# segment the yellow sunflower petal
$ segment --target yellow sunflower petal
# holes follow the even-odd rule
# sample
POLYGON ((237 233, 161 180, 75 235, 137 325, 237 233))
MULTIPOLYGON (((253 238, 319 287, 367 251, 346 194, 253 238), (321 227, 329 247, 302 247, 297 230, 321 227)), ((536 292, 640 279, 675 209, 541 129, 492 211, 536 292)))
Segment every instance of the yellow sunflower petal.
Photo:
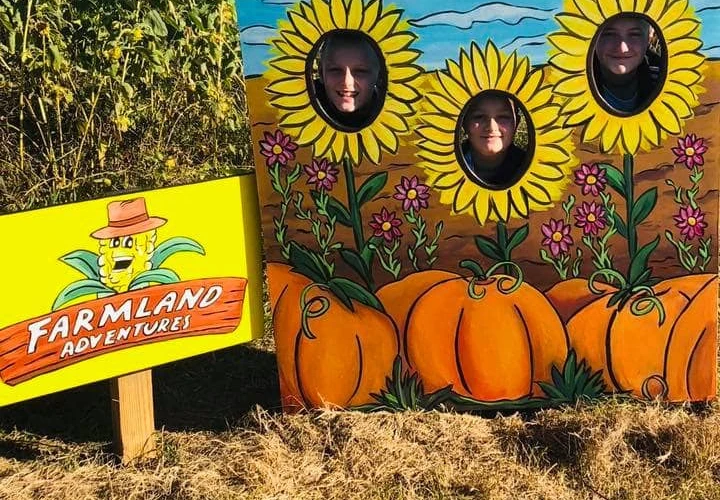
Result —
POLYGON ((620 132, 624 125, 623 121, 616 119, 606 119, 606 125, 603 132, 603 140, 606 145, 602 148, 606 151, 611 150, 615 145, 620 136, 620 132))
POLYGON ((679 96, 668 92, 663 92, 659 97, 660 100, 666 104, 672 109, 676 112, 677 116, 681 119, 683 119, 691 117, 693 113, 692 110, 688 104, 689 103, 679 96))
POLYGON ((681 132, 681 124, 675 112, 664 103, 655 101, 649 109, 649 112, 660 125, 664 129, 671 134, 676 135, 681 132))
POLYGON ((305 70, 305 60, 298 57, 279 57, 270 61, 270 65, 282 72, 292 75, 302 75, 304 78, 305 70))
POLYGON ((619 13, 618 5, 616 0, 598 0, 598 6, 604 19, 608 19, 614 15, 619 13))
POLYGON ((295 27, 296 33, 312 44, 318 40, 321 36, 321 35, 316 26, 311 23, 303 16, 297 13, 290 11, 292 12, 288 12, 288 16, 293 26, 295 27))
POLYGON ((433 187, 436 187, 441 190, 453 188, 454 187, 465 179, 464 173, 460 170, 453 170, 455 171, 440 174, 433 182, 433 187))
POLYGON ((380 15, 381 4, 380 0, 374 0, 367 4, 364 11, 363 20, 361 25, 359 29, 368 33, 378 20, 380 15))
POLYGON ((281 39, 278 39, 271 42, 281 53, 289 56, 293 56, 300 57, 304 59, 306 58, 307 54, 297 49, 288 43, 281 39))
POLYGON ((696 20, 684 19, 672 24, 663 30, 662 34, 667 41, 674 41, 688 36, 698 28, 699 24, 696 20))
POLYGON ((423 73, 420 67, 412 65, 401 65, 399 66, 390 67, 388 73, 388 77, 390 81, 398 83, 406 82, 415 79, 423 73))
POLYGON ((539 130, 549 126, 556 122, 559 114, 560 106, 558 105, 547 105, 531 113, 532 125, 539 130))
POLYGON ((440 129, 434 126, 421 126, 416 129, 416 132, 419 136, 437 144, 446 145, 455 143, 455 127, 454 123, 452 128, 448 130, 440 129))
POLYGON ((313 145, 316 156, 323 156, 330 149, 330 145, 334 142, 338 133, 336 130, 330 127, 327 127, 323 134, 317 139, 313 145))
POLYGON ((580 38, 590 40, 592 39, 596 32, 598 25, 583 17, 570 14, 559 14, 554 17, 568 32, 580 38))
POLYGON ((677 0, 669 5, 665 12, 657 21, 659 27, 664 31, 662 33, 683 16, 688 7, 688 0, 677 0))
POLYGON ((686 52, 696 52, 701 48, 703 44, 702 40, 696 37, 687 37, 680 39, 676 40, 667 44, 668 56, 672 62, 672 57, 679 53, 686 52))
POLYGON ((460 61, 461 75, 463 80, 467 86, 468 90, 471 95, 477 95, 482 89, 476 77, 469 55, 463 50, 460 51, 460 61))
POLYGON ((461 183, 455 192, 453 203, 453 206, 457 212, 461 212, 467 209, 474 201, 478 191, 473 183, 469 181, 461 183))
POLYGON ((589 45, 588 40, 564 33, 553 33, 547 37, 549 42, 561 52, 572 56, 585 57, 588 51, 589 45))
POLYGON ((699 82, 702 76, 701 74, 696 71, 687 69, 678 69, 670 73, 668 78, 672 81, 689 87, 699 82))
POLYGON ((309 53, 314 46, 302 37, 293 32, 281 31, 280 34, 283 38, 286 41, 294 48, 298 51, 304 54, 309 53))
POLYGON ((277 94, 290 95, 295 95, 307 92, 306 82, 304 78, 292 77, 272 82, 266 89, 268 92, 277 94))
POLYGON ((387 37, 383 39, 378 43, 383 53, 394 53, 405 49, 418 37, 412 33, 404 32, 387 37))
POLYGON ((363 18, 363 11, 362 0, 351 0, 348 10, 347 28, 353 30, 357 29, 361 26, 363 18))
POLYGON ((276 107, 285 110, 302 110, 308 108, 310 104, 309 96, 307 92, 303 92, 296 95, 279 95, 273 96, 270 100, 271 104, 276 107))
MULTIPOLYGON (((313 119, 303 127, 298 137, 298 142, 301 144, 309 144, 318 139, 323 132, 328 127, 324 120, 315 115, 313 119)), ((289 125, 285 120, 280 122, 281 126, 289 125)))
POLYGON ((536 131, 537 139, 537 143, 555 144, 559 144, 567 140, 573 134, 573 129, 562 127, 555 127, 536 131))
POLYGON ((347 142, 347 152, 353 164, 359 164, 361 155, 360 150, 359 139, 358 135, 353 133, 353 134, 346 134, 347 142))
POLYGON ((584 57, 575 56, 564 53, 557 53, 550 58, 549 63, 567 73, 583 73, 586 69, 586 61, 584 57))
POLYGON ((437 111, 441 113, 446 113, 455 116, 459 115, 462 109, 457 103, 454 99, 450 99, 441 94, 435 93, 431 93, 426 96, 429 102, 437 111))
POLYGON ((471 61, 472 65, 475 69, 475 75, 481 89, 491 89, 490 78, 485 60, 478 45, 473 42, 471 45, 471 61))
POLYGON ((697 105, 697 95, 693 91, 691 87, 684 85, 682 85, 674 81, 670 80, 666 82, 665 88, 665 92, 672 93, 684 99, 689 106, 693 107, 697 105))
POLYGON ((619 7, 620 11, 625 12, 632 12, 636 10, 635 0, 619 0, 619 7))
POLYGON ((318 21, 314 11, 310 4, 301 1, 300 6, 302 15, 311 23, 317 27, 321 30, 322 28, 318 21))
POLYGON ((694 52, 688 53, 687 52, 674 55, 671 63, 673 68, 683 68, 687 70, 691 70, 697 68, 703 64, 705 60, 703 56, 699 54, 694 52))
POLYGON ((485 223, 489 215, 489 204, 490 198, 487 194, 483 193, 479 193, 475 200, 473 207, 473 213, 476 218, 481 225, 485 223))
POLYGON ((536 146, 536 156, 542 159, 543 163, 562 164, 569 161, 570 157, 568 152, 560 146, 553 144, 542 144, 536 146))
POLYGON ((343 0, 330 0, 330 6, 331 16, 334 25, 338 28, 343 29, 347 28, 347 20, 348 18, 346 9, 345 4, 343 0))
POLYGON ((319 26, 323 32, 328 32, 337 28, 333 22, 329 4, 324 1, 326 0, 312 0, 313 11, 315 12, 319 26))
POLYGON ((527 57, 522 57, 519 61, 516 68, 515 72, 515 76, 508 86, 507 89, 508 93, 512 94, 516 94, 527 78, 530 67, 529 58, 527 57))
POLYGON ((525 105, 529 111, 534 111, 539 108, 543 107, 552 100, 553 92, 553 87, 548 85, 539 90, 529 99, 525 100, 525 105))
POLYGON ((532 98, 539 89, 543 78, 542 70, 535 70, 524 81, 519 89, 516 93, 517 98, 522 102, 527 102, 532 98))
POLYGON ((372 163, 378 164, 380 160, 380 146, 376 138, 372 128, 366 128, 360 131, 362 141, 362 145, 365 152, 372 163))
POLYGON ((453 95, 457 99, 462 102, 468 100, 472 97, 464 86, 443 72, 437 72, 436 74, 439 80, 443 87, 449 95, 453 95))
POLYGON ((407 64, 411 64, 419 58, 422 52, 412 49, 407 49, 402 51, 396 52, 389 54, 385 54, 385 62, 388 67, 404 65, 407 64))
POLYGON ((653 120, 640 120, 639 123, 641 131, 642 137, 648 141, 651 145, 656 147, 660 145, 661 136, 659 127, 657 123, 653 120))
POLYGON ((605 19, 598 6, 597 0, 574 0, 574 2, 577 7, 579 13, 581 13, 588 19, 597 25, 600 25, 605 19))
POLYGON ((552 196, 548 188, 542 183, 534 181, 529 181, 524 184, 521 190, 523 190, 531 200, 537 203, 542 205, 547 204, 552 202, 552 196))
MULTIPOLYGON (((654 0, 648 2, 648 6, 644 13, 650 18, 654 20, 658 20, 665 9, 667 5, 667 1, 660 1, 654 0)), ((664 29, 664 26, 660 25, 661 30, 664 29)))
POLYGON ((401 15, 401 11, 394 11, 384 15, 368 30, 368 34, 377 41, 381 41, 390 34, 398 23, 401 15))
POLYGON ((346 149, 347 140, 348 134, 339 131, 335 139, 335 140, 330 143, 331 152, 332 158, 334 162, 340 162, 343 158, 343 154, 346 149))
POLYGON ((635 121, 629 121, 622 127, 622 142, 625 152, 631 154, 635 154, 639 148, 641 137, 639 124, 635 121))
POLYGON ((516 54, 517 53, 513 52, 504 63, 504 64, 497 82, 496 87, 501 90, 506 90, 509 88, 515 74, 517 59, 516 54))
MULTIPOLYGON (((601 111, 598 105, 589 105, 569 115, 566 119, 564 125, 570 127, 578 126, 586 122, 596 116, 596 113, 601 113, 601 111)), ((566 112, 563 108, 563 114, 566 112)))
POLYGON ((554 88, 554 92, 561 95, 571 97, 580 95, 586 92, 588 88, 588 86, 585 74, 580 74, 578 75, 574 74, 558 81, 554 88))
POLYGON ((456 158, 454 153, 436 153, 428 149, 423 149, 417 153, 419 157, 429 162, 433 163, 437 165, 443 165, 452 164, 456 162, 456 158))
POLYGON ((499 73, 500 65, 500 58, 496 46, 489 40, 486 45, 485 56, 485 61, 490 78, 489 83, 489 88, 496 88, 497 77, 499 73))
POLYGON ((394 113, 385 112, 381 112, 376 120, 386 126, 390 129, 395 132, 401 132, 407 130, 407 123, 400 117, 394 113))

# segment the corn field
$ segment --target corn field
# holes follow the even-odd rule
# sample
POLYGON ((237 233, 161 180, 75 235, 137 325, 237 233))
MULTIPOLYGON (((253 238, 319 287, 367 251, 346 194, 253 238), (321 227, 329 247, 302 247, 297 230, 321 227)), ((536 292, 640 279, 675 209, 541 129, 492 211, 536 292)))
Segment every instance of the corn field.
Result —
POLYGON ((0 213, 87 199, 122 191, 160 187, 224 176, 251 162, 251 148, 246 113, 242 67, 234 2, 227 0, 189 0, 175 3, 169 0, 119 0, 113 3, 96 0, 0 0, 0 201, 0 213))

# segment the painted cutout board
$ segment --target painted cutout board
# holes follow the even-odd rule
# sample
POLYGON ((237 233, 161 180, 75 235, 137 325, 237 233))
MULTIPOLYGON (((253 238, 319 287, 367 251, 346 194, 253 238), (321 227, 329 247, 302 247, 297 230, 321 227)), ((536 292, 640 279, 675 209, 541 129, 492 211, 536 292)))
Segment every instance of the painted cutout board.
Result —
POLYGON ((373 409, 438 408, 477 410, 533 408, 613 395, 670 401, 707 401, 716 398, 718 136, 720 89, 720 41, 715 30, 701 28, 720 21, 716 3, 706 0, 542 0, 533 2, 332 0, 277 1, 245 0, 237 2, 247 82, 282 398, 285 409, 321 406, 373 409))
POLYGON ((262 279, 259 217, 254 176, 247 175, 182 186, 120 195, 113 197, 0 216, 0 227, 7 238, 1 254, 0 269, 6 285, 0 295, 0 406, 148 368, 248 341, 263 335, 262 279))

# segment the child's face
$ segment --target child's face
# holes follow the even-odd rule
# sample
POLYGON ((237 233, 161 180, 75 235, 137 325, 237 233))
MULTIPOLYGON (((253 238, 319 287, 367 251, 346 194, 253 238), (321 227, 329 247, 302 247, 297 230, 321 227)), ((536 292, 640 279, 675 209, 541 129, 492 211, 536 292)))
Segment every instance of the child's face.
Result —
POLYGON ((610 73, 617 75, 623 75, 633 72, 642 62, 649 45, 649 27, 642 20, 635 18, 619 17, 608 22, 598 39, 595 51, 600 65, 610 73))
POLYGON ((337 110, 344 113, 351 113, 369 104, 374 94, 374 87, 378 79, 379 69, 376 58, 372 57, 371 48, 362 45, 354 46, 343 45, 334 48, 324 55, 321 66, 323 83, 328 98, 337 110))
POLYGON ((465 119, 465 130, 468 136, 468 140, 472 148, 480 157, 491 158, 506 151, 512 143, 516 129, 516 121, 514 112, 507 98, 493 96, 481 99, 470 108, 465 119))

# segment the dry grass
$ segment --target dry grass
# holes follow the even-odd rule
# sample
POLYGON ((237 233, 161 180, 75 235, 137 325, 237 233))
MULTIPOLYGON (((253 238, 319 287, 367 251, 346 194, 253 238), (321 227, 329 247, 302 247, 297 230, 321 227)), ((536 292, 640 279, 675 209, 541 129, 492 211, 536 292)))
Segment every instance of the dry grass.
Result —
POLYGON ((157 368, 154 372, 157 423, 164 428, 156 435, 162 451, 159 458, 124 468, 109 453, 110 427, 106 384, 100 383, 0 410, 0 498, 84 499, 88 498, 167 499, 245 498, 250 499, 397 499, 492 498, 613 499, 720 498, 720 410, 718 406, 692 408, 612 402, 569 409, 483 418, 477 416, 439 413, 365 414, 350 412, 318 412, 285 416, 277 410, 278 399, 272 343, 266 340, 157 368))

